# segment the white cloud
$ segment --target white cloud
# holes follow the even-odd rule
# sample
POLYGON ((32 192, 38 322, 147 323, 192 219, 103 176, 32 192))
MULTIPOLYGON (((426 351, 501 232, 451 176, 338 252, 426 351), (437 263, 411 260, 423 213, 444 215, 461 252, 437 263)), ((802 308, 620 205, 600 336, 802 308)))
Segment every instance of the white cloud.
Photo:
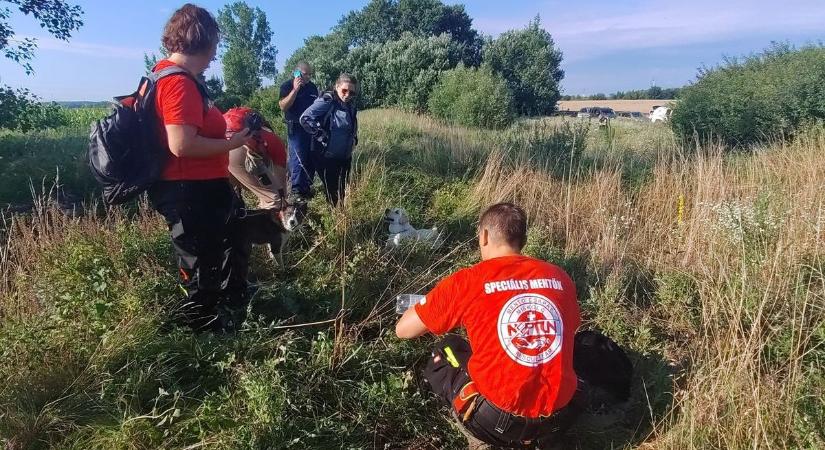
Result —
POLYGON ((114 46, 105 44, 91 43, 74 40, 67 42, 52 37, 36 36, 19 36, 19 38, 27 38, 36 39, 38 49, 41 50, 93 56, 105 58, 133 59, 142 58, 144 53, 151 53, 152 49, 143 48, 114 46))
MULTIPOLYGON (((825 27, 825 8, 820 0, 755 1, 751 0, 694 0, 690 2, 668 2, 664 0, 644 0, 632 7, 625 3, 605 3, 601 10, 592 8, 582 11, 579 6, 543 4, 538 6, 543 25, 553 36, 568 61, 579 60, 623 50, 667 47, 710 42, 750 35, 777 33, 788 36, 794 33, 810 33, 821 36, 825 27)), ((473 23, 486 33, 497 34, 510 29, 523 27, 532 17, 524 17, 515 19, 479 18, 473 23)))

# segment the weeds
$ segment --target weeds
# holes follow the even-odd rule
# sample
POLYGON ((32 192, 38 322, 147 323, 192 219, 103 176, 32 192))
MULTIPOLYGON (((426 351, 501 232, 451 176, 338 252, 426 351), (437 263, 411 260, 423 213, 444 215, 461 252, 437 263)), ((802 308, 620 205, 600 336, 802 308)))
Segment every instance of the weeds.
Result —
MULTIPOLYGON (((422 117, 391 111, 368 111, 362 115, 362 139, 346 203, 337 209, 313 201, 306 228, 292 238, 284 270, 273 268, 261 250, 254 254, 253 275, 259 285, 245 329, 232 336, 199 335, 165 324, 180 295, 163 221, 144 204, 102 213, 92 206, 86 216, 64 216, 48 201, 36 202, 33 214, 6 219, 2 227, 0 310, 0 443, 12 448, 460 448, 464 441, 433 397, 422 392, 419 372, 431 340, 404 343, 393 337, 393 297, 400 292, 424 292, 445 275, 476 260, 474 225, 479 208, 494 201, 515 200, 527 209, 531 226, 526 253, 562 265, 576 282, 586 327, 601 329, 629 349, 636 369, 631 399, 619 417, 595 416, 580 424, 564 444, 570 448, 817 448, 825 445, 822 407, 825 352, 825 214, 821 133, 753 155, 725 156, 708 148, 694 155, 639 124, 616 125, 610 144, 616 154, 605 154, 597 131, 571 121, 524 122, 501 134, 444 126, 422 117), (417 244, 386 250, 385 207, 406 207, 416 227, 438 226, 447 232, 448 243, 439 251, 417 244), (638 169, 642 175, 629 184, 626 172, 638 169)), ((5 135, 4 154, 18 153, 4 168, 37 165, 35 142, 5 135)), ((46 133, 31 138, 55 146, 62 138, 46 133)), ((61 162, 78 157, 67 149, 61 162)), ((67 144, 81 137, 66 131, 67 144)))

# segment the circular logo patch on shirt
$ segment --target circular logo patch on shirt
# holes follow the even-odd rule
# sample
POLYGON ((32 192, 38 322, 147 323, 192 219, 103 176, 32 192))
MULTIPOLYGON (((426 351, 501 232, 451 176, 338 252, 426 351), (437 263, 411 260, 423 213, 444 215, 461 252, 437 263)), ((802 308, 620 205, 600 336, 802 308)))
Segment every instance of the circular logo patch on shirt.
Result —
POLYGON ((503 307, 498 318, 498 334, 500 342, 506 353, 515 361, 524 366, 533 367, 543 364, 551 360, 559 353, 562 344, 563 328, 560 312, 554 303, 546 297, 531 293, 524 293, 511 298, 503 307))

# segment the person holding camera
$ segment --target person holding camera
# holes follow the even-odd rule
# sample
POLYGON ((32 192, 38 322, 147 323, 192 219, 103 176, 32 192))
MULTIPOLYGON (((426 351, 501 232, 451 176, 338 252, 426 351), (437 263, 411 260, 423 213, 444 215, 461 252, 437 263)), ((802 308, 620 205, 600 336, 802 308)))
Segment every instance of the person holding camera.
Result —
POLYGON ((235 107, 224 113, 228 134, 238 132, 243 129, 249 129, 253 135, 244 145, 231 151, 229 157, 229 170, 239 190, 243 188, 253 193, 258 199, 257 210, 247 209, 243 219, 242 229, 248 244, 247 251, 251 251, 251 244, 268 244, 270 257, 275 261, 279 260, 283 248, 281 234, 284 224, 281 216, 288 205, 285 196, 287 185, 286 163, 287 159, 286 149, 283 143, 260 114, 248 107, 235 107))
POLYGON ((272 209, 281 208, 284 201, 288 182, 286 169, 287 161, 286 147, 283 142, 259 113, 247 107, 235 107, 223 114, 227 124, 227 134, 235 133, 247 128, 251 131, 252 135, 243 145, 229 152, 229 171, 233 178, 244 188, 250 191, 258 198, 258 209, 272 209))
POLYGON ((182 288, 188 298, 179 310, 178 320, 196 330, 231 331, 238 329, 246 317, 248 255, 245 251, 237 221, 238 199, 228 179, 228 153, 247 142, 249 130, 244 128, 229 138, 225 136, 226 124, 220 111, 205 100, 197 80, 215 57, 220 34, 218 23, 208 11, 193 4, 186 4, 174 13, 165 26, 162 42, 169 55, 152 69, 156 72, 176 65, 187 72, 163 78, 157 82, 155 108, 160 126, 159 132, 169 151, 167 161, 160 180, 149 189, 149 199, 153 207, 165 218, 177 259, 182 288))
POLYGON ((334 206, 344 198, 346 185, 351 167, 353 149, 357 142, 357 109, 354 104, 357 93, 357 81, 355 77, 345 73, 339 76, 332 92, 326 92, 313 103, 300 117, 300 124, 313 138, 313 153, 315 157, 315 166, 323 183, 327 200, 334 206))
POLYGON ((313 74, 311 66, 305 62, 298 62, 292 73, 292 78, 281 85, 279 105, 283 113, 287 128, 289 155, 288 161, 291 184, 290 189, 290 202, 295 203, 303 203, 312 196, 311 187, 314 180, 316 169, 311 153, 311 136, 300 126, 299 121, 301 115, 318 97, 318 90, 315 84, 310 80, 313 74))
POLYGON ((446 404, 473 447, 482 448, 483 444, 507 448, 557 448, 565 431, 577 417, 578 407, 572 402, 578 383, 573 361, 575 335, 581 321, 575 284, 567 273, 558 266, 521 254, 527 240, 527 216, 522 208, 511 203, 498 203, 489 207, 481 214, 478 225, 478 240, 481 262, 457 272, 442 280, 414 306, 404 312, 396 326, 396 335, 402 339, 414 339, 429 333, 446 336, 437 342, 424 368, 424 376, 432 391, 446 404), (467 338, 447 332, 464 327, 467 338))

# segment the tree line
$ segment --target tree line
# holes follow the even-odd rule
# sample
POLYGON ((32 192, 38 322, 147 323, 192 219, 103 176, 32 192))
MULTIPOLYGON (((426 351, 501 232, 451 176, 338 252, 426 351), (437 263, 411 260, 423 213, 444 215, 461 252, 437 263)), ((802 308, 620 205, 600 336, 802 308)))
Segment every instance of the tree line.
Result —
MULTIPOLYGON (((302 60, 314 67, 316 83, 324 90, 344 71, 356 76, 360 82, 359 108, 396 107, 419 112, 428 112, 469 125, 504 126, 518 115, 546 115, 553 111, 560 96, 559 83, 565 74, 560 68, 562 56, 549 33, 542 28, 538 16, 523 29, 509 31, 494 39, 477 31, 463 5, 446 5, 438 0, 373 0, 361 9, 344 14, 328 34, 308 36, 302 46, 286 59, 283 71, 276 71, 275 60, 278 52, 273 42, 274 36, 264 11, 240 1, 220 8, 217 17, 223 33, 220 56, 224 75, 204 80, 217 105, 224 109, 243 104, 260 110, 272 121, 280 116, 277 100, 279 83, 288 79, 292 68, 302 60), (443 86, 457 81, 450 71, 470 72, 484 86, 477 86, 469 93, 443 86), (440 86, 443 92, 456 96, 452 102, 440 103, 451 107, 432 110, 431 93, 440 86), (479 98, 486 91, 494 93, 493 102, 479 98), (462 111, 456 111, 454 104, 465 105, 462 111), (263 88, 265 79, 276 84, 263 88)), ((154 65, 158 57, 146 55, 147 70, 154 65)))
POLYGON ((591 95, 565 95, 561 97, 561 100, 617 100, 643 100, 647 99, 656 100, 669 100, 676 99, 682 88, 662 88, 658 86, 652 86, 647 89, 637 90, 619 91, 615 93, 607 95, 603 93, 599 93, 591 95))
MULTIPOLYGON (((279 71, 276 65, 278 54, 273 31, 264 11, 240 1, 225 5, 215 15, 223 31, 219 55, 223 68, 222 75, 202 80, 218 106, 223 109, 244 104, 260 110, 273 122, 279 117, 277 83, 286 80, 297 62, 306 61, 314 67, 316 82, 324 90, 343 71, 359 78, 361 86, 360 108, 396 107, 419 112, 429 112, 453 121, 480 126, 505 126, 517 116, 537 116, 552 113, 560 96, 560 82, 565 73, 560 69, 562 54, 537 17, 522 29, 508 31, 495 38, 485 36, 475 28, 463 5, 447 5, 438 0, 372 0, 361 9, 344 14, 328 34, 311 36, 285 61, 284 70, 279 71), (457 87, 464 75, 482 84, 466 90, 457 87), (449 97, 447 102, 429 101, 435 89, 449 97), (482 98, 490 92, 493 98, 482 98)), ((67 40, 81 25, 82 10, 61 0, 34 4, 20 0, 20 10, 35 17, 56 37, 67 40)), ((14 34, 5 16, 0 16, 0 50, 26 67, 36 46, 32 43, 9 46, 14 34)), ((6 89, 0 99, 15 96, 5 103, 35 105, 40 103, 26 91, 6 89)), ((147 72, 166 54, 164 49, 144 56, 147 72)))

